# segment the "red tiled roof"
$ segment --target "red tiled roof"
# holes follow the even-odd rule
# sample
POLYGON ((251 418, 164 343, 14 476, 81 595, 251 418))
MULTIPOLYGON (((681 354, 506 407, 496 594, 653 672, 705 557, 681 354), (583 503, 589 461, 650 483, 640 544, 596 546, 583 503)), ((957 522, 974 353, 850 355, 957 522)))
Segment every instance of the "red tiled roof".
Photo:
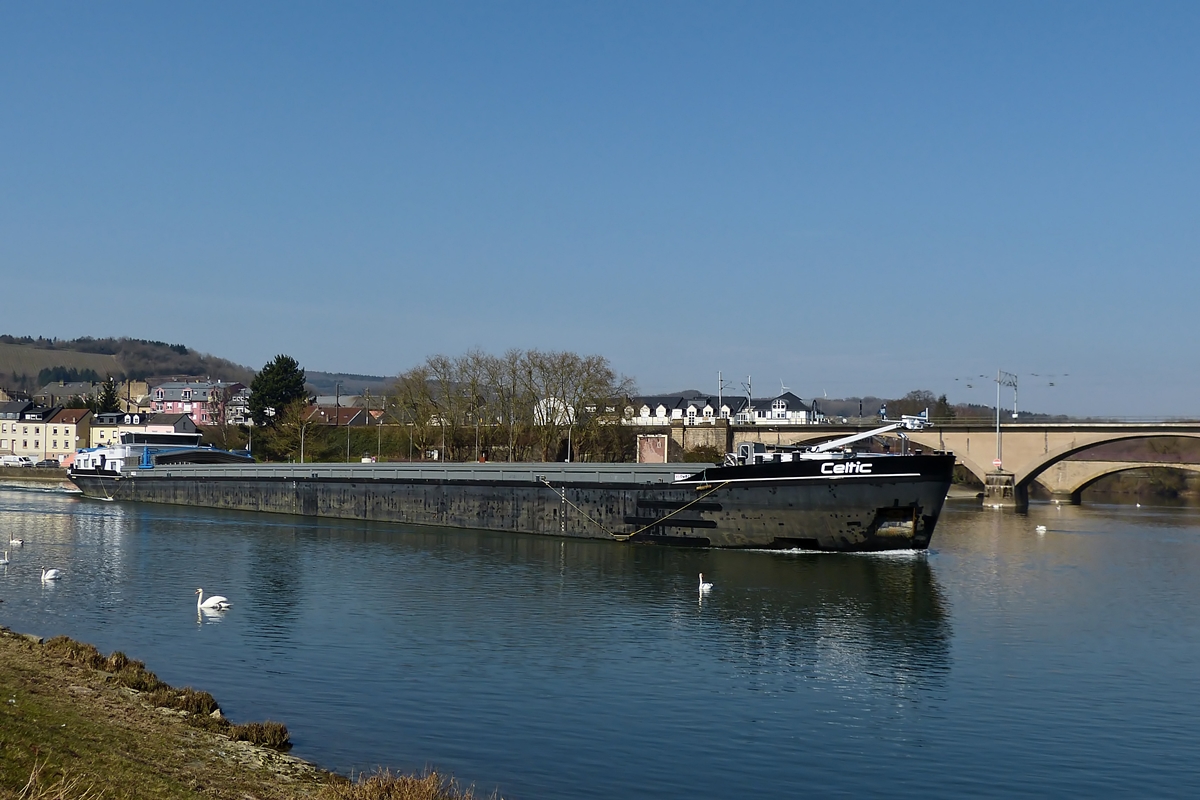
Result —
POLYGON ((77 424, 88 415, 91 413, 89 409, 61 409, 46 421, 46 423, 61 424, 77 424))
POLYGON ((305 420, 320 424, 337 425, 342 426, 363 424, 363 420, 360 415, 364 414, 364 409, 351 407, 311 406, 305 420))

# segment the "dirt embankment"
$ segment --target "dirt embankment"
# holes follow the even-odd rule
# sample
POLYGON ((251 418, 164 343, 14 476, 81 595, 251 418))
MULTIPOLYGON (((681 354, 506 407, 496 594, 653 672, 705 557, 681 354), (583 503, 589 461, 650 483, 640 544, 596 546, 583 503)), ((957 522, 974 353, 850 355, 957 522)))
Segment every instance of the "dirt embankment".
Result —
POLYGON ((353 782, 247 738, 282 745, 287 729, 276 723, 234 725, 225 719, 208 693, 166 686, 141 664, 118 653, 105 657, 90 646, 61 637, 46 642, 0 628, 0 797, 39 799, 62 798, 138 798, 144 800, 187 798, 357 800, 470 800, 474 793, 435 773, 421 776, 392 775, 382 771, 353 782))

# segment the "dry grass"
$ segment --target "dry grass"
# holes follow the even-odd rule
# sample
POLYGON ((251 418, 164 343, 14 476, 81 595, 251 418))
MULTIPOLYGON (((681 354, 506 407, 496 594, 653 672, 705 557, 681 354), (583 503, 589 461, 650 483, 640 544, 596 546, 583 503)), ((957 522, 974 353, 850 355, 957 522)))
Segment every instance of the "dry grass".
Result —
POLYGON ((452 779, 431 771, 419 776, 394 774, 387 770, 379 770, 369 775, 360 775, 356 781, 326 786, 319 795, 320 800, 476 800, 472 787, 462 788, 452 779))
POLYGON ((227 734, 233 741, 246 741, 253 744, 274 749, 282 749, 290 745, 289 732, 284 724, 271 721, 261 722, 253 722, 231 726, 227 734))
POLYGON ((68 776, 62 773, 56 779, 47 779, 44 775, 46 763, 35 763, 28 781, 17 796, 21 800, 101 800, 104 794, 90 783, 86 784, 80 775, 68 776))

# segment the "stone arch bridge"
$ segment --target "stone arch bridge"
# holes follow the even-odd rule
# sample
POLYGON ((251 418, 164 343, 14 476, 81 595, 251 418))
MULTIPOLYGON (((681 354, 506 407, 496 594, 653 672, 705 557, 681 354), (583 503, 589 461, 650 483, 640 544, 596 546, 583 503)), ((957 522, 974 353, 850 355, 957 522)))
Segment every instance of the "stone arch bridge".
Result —
MULTIPOLYGON (((1168 467, 1200 471, 1200 465, 1170 462, 1068 461, 1069 457, 1100 445, 1124 440, 1175 437, 1200 439, 1200 422, 1119 423, 1006 423, 1001 425, 998 443, 996 426, 983 423, 948 423, 917 431, 903 431, 913 447, 954 452, 959 463, 979 479, 987 488, 984 503, 1021 507, 1027 506, 1029 485, 1036 480, 1044 485, 1058 501, 1078 503, 1081 490, 1105 475, 1141 467, 1168 467), (992 464, 999 451, 1002 465, 999 470, 992 464)), ((700 442, 701 428, 708 428, 708 438, 724 437, 727 452, 737 441, 757 441, 769 445, 814 444, 880 426, 878 422, 867 425, 761 426, 731 426, 724 430, 710 426, 673 426, 672 436, 685 450, 700 442)))

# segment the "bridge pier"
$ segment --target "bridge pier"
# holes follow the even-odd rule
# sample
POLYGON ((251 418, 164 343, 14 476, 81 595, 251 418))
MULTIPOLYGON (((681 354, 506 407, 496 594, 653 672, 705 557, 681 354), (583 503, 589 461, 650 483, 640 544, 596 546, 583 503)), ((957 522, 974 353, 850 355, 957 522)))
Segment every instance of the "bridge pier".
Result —
POLYGON ((1051 501, 1056 504, 1065 505, 1081 505, 1081 491, 1071 492, 1056 492, 1051 492, 1051 501))
POLYGON ((985 475, 985 482, 983 502, 984 507, 1000 507, 1021 510, 1028 509, 1028 493, 1027 488, 1016 483, 1014 473, 998 470, 985 475))

